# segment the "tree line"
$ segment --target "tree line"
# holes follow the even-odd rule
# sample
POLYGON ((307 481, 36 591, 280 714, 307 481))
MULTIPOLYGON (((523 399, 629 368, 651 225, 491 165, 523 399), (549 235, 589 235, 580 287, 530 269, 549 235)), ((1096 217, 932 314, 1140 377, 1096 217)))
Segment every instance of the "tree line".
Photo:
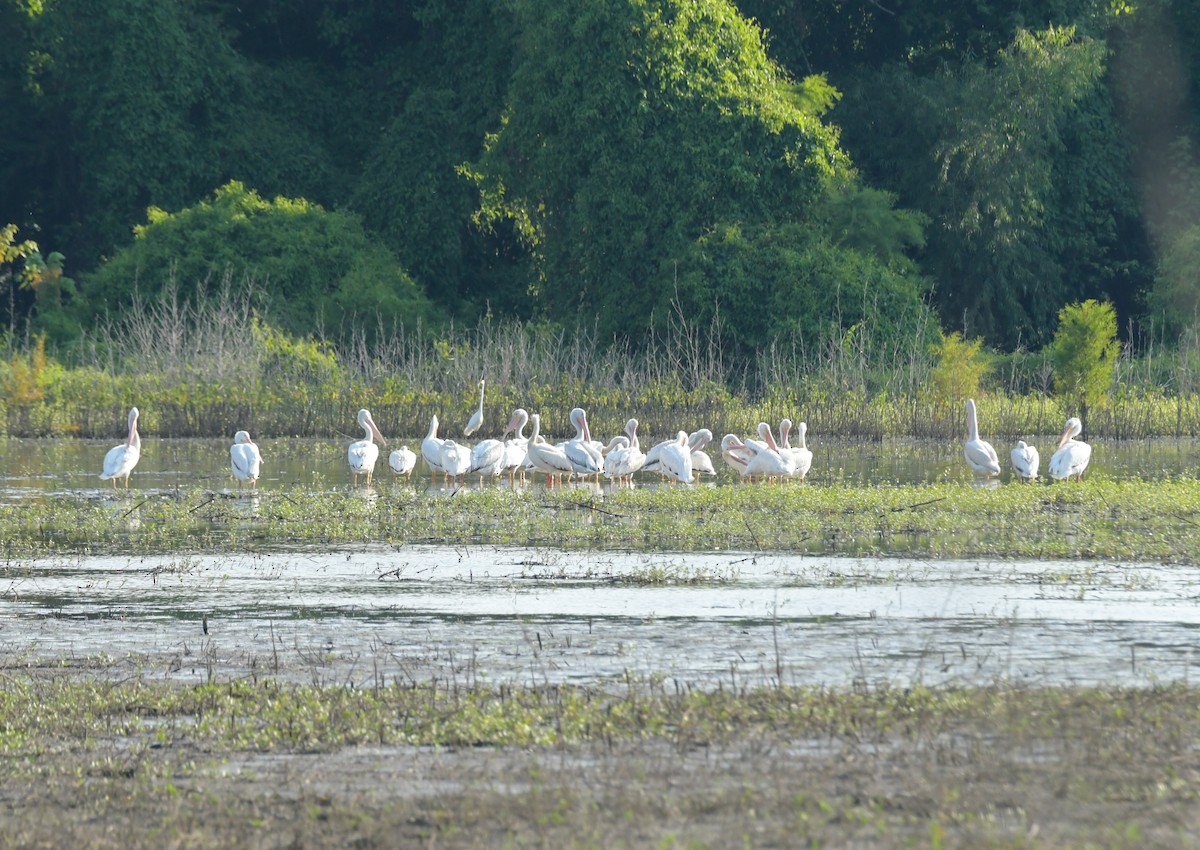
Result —
POLYGON ((5 229, 4 328, 44 332, 59 350, 135 299, 167 291, 198 299, 226 282, 252 292, 264 314, 290 332, 338 337, 413 324, 471 323, 489 315, 588 327, 624 341, 669 331, 679 319, 713 329, 731 355, 746 355, 784 337, 812 350, 870 320, 877 335, 943 328, 1003 350, 1047 346, 1063 306, 1092 299, 1114 305, 1123 332, 1171 340, 1194 330, 1200 299, 1200 171, 1196 157, 1200 5, 1190 0, 1041 0, 1030 3, 873 0, 260 0, 0 0, 0 223, 5 229))

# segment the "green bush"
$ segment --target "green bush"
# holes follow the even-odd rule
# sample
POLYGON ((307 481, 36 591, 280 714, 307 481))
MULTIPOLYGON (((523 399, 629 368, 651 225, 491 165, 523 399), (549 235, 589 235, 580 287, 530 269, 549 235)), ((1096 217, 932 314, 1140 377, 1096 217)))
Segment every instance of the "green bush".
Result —
POLYGON ((232 271, 235 280, 263 283, 257 294, 268 315, 285 329, 303 335, 321 331, 348 338, 355 329, 373 330, 398 324, 438 323, 438 312, 388 250, 370 240, 355 215, 326 209, 302 199, 276 198, 269 202, 235 180, 218 189, 211 198, 174 214, 151 206, 146 224, 135 227, 136 240, 83 280, 84 307, 93 314, 132 303, 135 294, 152 299, 177 282, 183 300, 204 296, 209 283, 232 271))

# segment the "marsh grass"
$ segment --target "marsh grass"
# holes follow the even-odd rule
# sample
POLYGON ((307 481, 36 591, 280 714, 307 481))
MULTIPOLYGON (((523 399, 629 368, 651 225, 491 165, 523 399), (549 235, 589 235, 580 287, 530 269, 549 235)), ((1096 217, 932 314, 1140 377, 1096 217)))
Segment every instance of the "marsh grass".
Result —
POLYGON ((154 670, 119 683, 94 672, 7 672, 0 702, 1 846, 227 846, 386 847, 665 847, 904 846, 1011 848, 1188 846, 1195 834, 1200 767, 1196 689, 1181 685, 1140 689, 1027 688, 1005 684, 979 688, 758 688, 700 691, 664 678, 630 679, 611 687, 458 687, 441 682, 361 688, 236 681, 186 687, 158 682, 154 670))
MULTIPOLYGON (((432 497, 404 487, 386 488, 366 498, 362 493, 296 487, 259 494, 254 500, 199 490, 125 495, 101 499, 62 495, 0 506, 0 533, 9 559, 55 553, 116 552, 166 553, 268 549, 295 545, 404 544, 414 543, 510 545, 536 549, 611 549, 633 551, 772 551, 822 554, 1057 559, 1090 558, 1194 562, 1200 549, 1200 483, 1190 479, 1154 481, 1092 479, 1081 484, 1017 486, 983 489, 959 482, 915 486, 819 486, 678 488, 622 490, 600 496, 590 491, 556 490, 463 489, 450 496, 432 497)), ((720 581, 722 577, 658 568, 642 581, 720 581)))
MULTIPOLYGON (((355 410, 366 406, 395 433, 423 434, 435 413, 452 435, 474 410, 478 378, 488 378, 483 436, 495 436, 516 406, 542 413, 548 428, 563 429, 568 410, 584 405, 596 432, 617 433, 629 416, 637 416, 649 434, 669 436, 679 429, 710 428, 715 434, 752 432, 759 421, 807 421, 811 434, 874 439, 891 436, 948 438, 963 432, 961 400, 940 398, 930 390, 934 356, 926 343, 932 330, 928 313, 910 316, 908 330, 884 339, 870 320, 824 340, 778 340, 748 360, 732 361, 721 344, 721 317, 707 328, 674 314, 667 329, 638 343, 607 339, 586 326, 567 329, 540 324, 485 319, 473 327, 375 329, 336 349, 326 341, 290 338, 254 311, 254 292, 236 290, 225 280, 209 298, 186 300, 170 287, 159 301, 137 301, 130 310, 101 324, 58 358, 38 358, 38 340, 9 338, 0 361, 0 383, 22 389, 4 393, 1 421, 10 436, 68 435, 113 437, 131 404, 141 408, 143 433, 154 436, 227 436, 244 427, 257 436, 328 436, 351 432, 355 410)), ((1089 434, 1109 439, 1196 435, 1200 427, 1200 342, 1189 337, 1169 356, 1150 343, 1123 351, 1108 403, 1089 411, 1089 434)), ((1071 411, 1050 397, 1050 371, 1043 354, 1018 352, 999 358, 984 384, 980 415, 994 439, 1057 433, 1071 411)))

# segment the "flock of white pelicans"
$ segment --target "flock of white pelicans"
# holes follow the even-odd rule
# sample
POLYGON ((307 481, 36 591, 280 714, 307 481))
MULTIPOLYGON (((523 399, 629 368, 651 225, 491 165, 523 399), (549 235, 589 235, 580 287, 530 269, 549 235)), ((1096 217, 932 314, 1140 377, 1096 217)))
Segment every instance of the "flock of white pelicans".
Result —
MULTIPOLYGON (((662 441, 643 451, 638 438, 638 419, 629 418, 622 433, 606 443, 592 439, 585 410, 575 407, 568 416, 576 435, 556 444, 542 437, 540 415, 515 410, 499 439, 485 439, 471 446, 438 436, 439 420, 434 414, 419 453, 435 479, 440 474, 447 483, 544 474, 548 487, 566 480, 596 480, 605 477, 615 486, 631 483, 636 472, 656 473, 672 483, 692 484, 699 476, 717 474, 705 448, 714 440, 711 430, 679 431, 674 439, 662 441)), ((745 480, 784 481, 790 479, 803 482, 812 465, 813 454, 806 446, 807 425, 801 421, 796 428, 797 446, 790 445, 791 419, 782 419, 778 443, 768 422, 759 423, 754 440, 727 434, 720 443, 721 458, 745 480)), ((1083 429, 1078 418, 1070 417, 1049 464, 1049 474, 1056 479, 1081 479, 1091 457, 1091 445, 1075 439, 1083 429)), ((348 445, 347 458, 355 484, 362 476, 370 486, 379 455, 379 443, 387 445, 368 409, 356 414, 365 437, 348 445)), ((138 411, 136 407, 129 411, 127 440, 107 452, 100 479, 127 482, 139 459, 141 442, 137 431, 138 411)), ((991 477, 1002 472, 994 446, 979 437, 975 401, 966 401, 968 435, 963 456, 976 476, 991 477)), ((255 486, 261 470, 262 456, 246 430, 238 431, 230 450, 232 474, 239 484, 255 486)), ((1015 477, 1026 482, 1037 479, 1039 470, 1039 451, 1021 440, 1009 454, 1015 477)), ((418 454, 404 445, 390 453, 388 465, 395 476, 411 476, 417 464, 418 454)), ((482 427, 484 379, 480 381, 480 404, 462 433, 469 437, 482 427)))

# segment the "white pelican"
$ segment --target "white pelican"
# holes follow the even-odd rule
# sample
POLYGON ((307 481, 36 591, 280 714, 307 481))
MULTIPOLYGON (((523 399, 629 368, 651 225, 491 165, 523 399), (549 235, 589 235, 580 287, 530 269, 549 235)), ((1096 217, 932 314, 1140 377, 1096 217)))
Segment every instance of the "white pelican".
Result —
POLYGON ((523 408, 519 408, 514 411, 509 427, 502 436, 504 443, 504 455, 502 471, 508 473, 511 481, 519 469, 524 474, 524 468, 528 460, 528 438, 524 436, 523 430, 529 420, 529 415, 523 408), (505 439, 509 433, 515 434, 511 439, 505 439))
POLYGON ((693 473, 691 452, 688 443, 688 434, 683 431, 679 431, 675 440, 662 448, 659 457, 659 471, 674 482, 689 484, 693 483, 695 479, 693 473))
POLYGON ((570 421, 576 428, 576 435, 564 444, 563 451, 572 466, 574 474, 581 476, 597 476, 603 471, 603 458, 599 451, 592 444, 585 411, 581 408, 573 408, 569 415, 570 421))
POLYGON ((1088 443, 1073 439, 1083 431, 1081 421, 1074 416, 1067 420, 1065 429, 1059 440, 1058 447, 1050 459, 1049 470, 1051 477, 1060 480, 1074 477, 1080 480, 1090 461, 1092 449, 1088 443))
POLYGON ((786 452, 790 454, 795 465, 795 470, 791 475, 803 482, 812 464, 813 455, 806 445, 807 426, 805 422, 800 422, 797 427, 797 447, 791 447, 789 433, 793 423, 790 419, 786 418, 781 421, 781 439, 782 443, 781 452, 786 452))
POLYGON ((407 445, 404 445, 390 453, 388 461, 389 467, 396 476, 404 475, 410 477, 415 467, 416 461, 416 455, 407 445))
POLYGON ((1001 472, 997 453, 990 443, 979 438, 976 408, 974 400, 969 398, 966 402, 968 433, 968 437, 964 445, 964 457, 974 473, 983 476, 997 475, 1001 472))
POLYGON ((124 487, 128 487, 129 477, 140 458, 140 437, 137 430, 139 411, 134 406, 130 411, 128 417, 128 435, 124 443, 114 447, 107 452, 104 459, 103 470, 99 477, 103 480, 112 480, 114 489, 118 478, 124 478, 124 487))
POLYGON ((1026 444, 1022 439, 1011 451, 1010 456, 1014 472, 1020 480, 1035 480, 1038 476, 1040 459, 1038 451, 1035 447, 1026 444))
POLYGON ((352 474, 353 483, 357 483, 359 475, 365 475, 367 486, 371 486, 374 470, 380 449, 374 442, 374 438, 378 438, 380 442, 386 445, 386 441, 377 428, 369 411, 362 408, 357 415, 357 424, 364 429, 365 436, 363 440, 353 442, 349 445, 347 455, 352 474))
POLYGON ((244 430, 240 430, 235 433, 234 442, 230 450, 232 472, 240 487, 242 482, 249 482, 252 488, 256 487, 256 482, 260 474, 261 460, 261 454, 256 444, 252 441, 248 432, 244 430))
POLYGON ((796 466, 790 454, 781 453, 778 445, 775 441, 769 423, 760 422, 757 430, 760 441, 744 441, 745 446, 755 453, 742 473, 743 477, 752 479, 757 475, 762 475, 764 479, 790 476, 794 473, 796 466))
POLYGON ((471 455, 469 447, 457 443, 452 439, 447 439, 442 443, 439 461, 440 467, 447 478, 455 481, 466 476, 471 464, 471 455))
POLYGON ((754 453, 734 434, 726 434, 723 438, 721 444, 722 456, 726 463, 740 474, 743 474, 754 453))
POLYGON ((483 421, 483 409, 484 399, 485 379, 481 378, 479 382, 480 394, 480 399, 478 408, 469 421, 463 432, 463 436, 470 436, 476 432, 481 426, 483 421))
POLYGON ((434 414, 431 418, 428 432, 421 445, 421 455, 430 468, 433 478, 439 472, 443 471, 440 463, 441 449, 443 440, 438 438, 437 433, 439 425, 438 417, 434 414))
MULTIPOLYGON (((711 459, 704 454, 703 450, 713 439, 712 433, 708 428, 703 428, 688 434, 688 447, 693 459, 693 471, 715 473, 712 469, 711 459), (702 468, 698 469, 698 463, 702 468)), ((643 469, 648 472, 662 472, 660 465, 660 455, 662 450, 676 442, 675 438, 668 440, 660 441, 645 452, 647 459, 643 469)))
POLYGON ((628 436, 628 445, 611 451, 605 459, 605 474, 612 481, 618 484, 622 482, 631 483, 632 475, 643 467, 647 457, 641 450, 637 435, 638 419, 630 418, 626 423, 625 432, 628 436))
POLYGON ((515 411, 500 439, 490 439, 481 441, 472 448, 470 455, 470 464, 466 475, 479 475, 481 483, 485 477, 497 477, 504 468, 505 453, 506 447, 503 439, 516 428, 519 420, 515 411))
POLYGON ((530 420, 532 431, 527 445, 528 459, 533 466, 535 470, 547 473, 547 485, 551 486, 552 477, 573 474, 574 468, 572 464, 568 459, 563 449, 553 445, 540 438, 540 414, 532 414, 530 420))

